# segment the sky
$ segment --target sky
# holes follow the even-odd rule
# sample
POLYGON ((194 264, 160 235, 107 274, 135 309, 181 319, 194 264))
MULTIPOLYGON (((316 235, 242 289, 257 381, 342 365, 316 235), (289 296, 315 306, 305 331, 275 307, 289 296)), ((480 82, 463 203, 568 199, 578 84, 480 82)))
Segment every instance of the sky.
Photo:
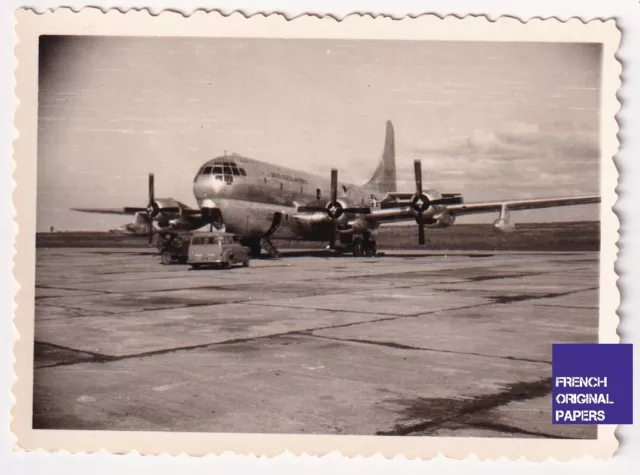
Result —
MULTIPOLYGON (((399 190, 413 191, 413 159, 421 159, 425 186, 444 192, 461 192, 466 202, 522 198, 599 194, 599 148, 600 46, 593 44, 553 44, 535 43, 199 38, 40 37, 37 230, 107 230, 129 222, 130 217, 92 215, 69 211, 74 207, 147 206, 147 173, 155 173, 156 197, 170 197, 196 207, 191 187, 194 174, 204 162, 227 151, 329 177, 330 168, 338 167, 341 180, 362 185, 372 176, 381 155, 387 119, 395 125, 399 190)), ((512 213, 513 222, 598 220, 598 205, 512 213)), ((459 217, 459 222, 493 222, 494 215, 459 217)))

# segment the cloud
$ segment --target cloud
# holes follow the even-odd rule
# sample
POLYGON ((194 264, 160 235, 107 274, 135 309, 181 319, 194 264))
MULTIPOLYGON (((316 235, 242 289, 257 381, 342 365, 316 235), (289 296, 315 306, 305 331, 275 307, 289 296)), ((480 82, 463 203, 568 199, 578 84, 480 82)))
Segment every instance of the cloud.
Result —
POLYGON ((438 154, 454 157, 465 157, 477 159, 487 159, 508 160, 533 158, 537 159, 552 158, 562 160, 580 159, 584 160, 599 158, 599 149, 597 132, 588 130, 565 130, 561 128, 550 130, 542 130, 537 124, 515 121, 506 124, 498 130, 492 131, 481 129, 476 129, 469 134, 414 149, 416 154, 438 154))

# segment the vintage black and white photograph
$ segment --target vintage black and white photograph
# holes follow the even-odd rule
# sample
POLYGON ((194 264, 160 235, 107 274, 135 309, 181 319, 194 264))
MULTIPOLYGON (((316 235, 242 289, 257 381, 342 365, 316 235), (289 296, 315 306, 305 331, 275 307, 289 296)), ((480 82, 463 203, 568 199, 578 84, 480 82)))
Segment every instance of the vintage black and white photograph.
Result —
POLYGON ((598 343, 600 323, 602 160, 602 123, 603 45, 597 42, 408 40, 404 39, 66 35, 46 34, 38 39, 37 154, 32 430, 99 431, 558 439, 597 439, 597 426, 551 424, 551 360, 553 343, 598 343))

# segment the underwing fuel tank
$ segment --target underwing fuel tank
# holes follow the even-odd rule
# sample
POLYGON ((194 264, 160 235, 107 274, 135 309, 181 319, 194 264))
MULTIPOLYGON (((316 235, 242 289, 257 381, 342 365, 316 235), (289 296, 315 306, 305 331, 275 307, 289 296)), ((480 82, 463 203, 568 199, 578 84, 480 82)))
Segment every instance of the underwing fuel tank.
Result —
POLYGON ((495 230, 500 233, 509 233, 515 231, 515 225, 513 224, 509 221, 505 219, 497 219, 493 224, 495 230))

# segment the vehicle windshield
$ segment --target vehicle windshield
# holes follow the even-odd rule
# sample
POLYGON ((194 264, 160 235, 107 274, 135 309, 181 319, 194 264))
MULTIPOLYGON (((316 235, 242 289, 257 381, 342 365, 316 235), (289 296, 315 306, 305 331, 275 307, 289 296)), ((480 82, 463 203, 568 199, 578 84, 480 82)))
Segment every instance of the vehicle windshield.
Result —
POLYGON ((209 236, 207 237, 193 237, 191 241, 192 245, 203 245, 207 244, 211 245, 228 244, 233 244, 235 239, 231 236, 209 236))

